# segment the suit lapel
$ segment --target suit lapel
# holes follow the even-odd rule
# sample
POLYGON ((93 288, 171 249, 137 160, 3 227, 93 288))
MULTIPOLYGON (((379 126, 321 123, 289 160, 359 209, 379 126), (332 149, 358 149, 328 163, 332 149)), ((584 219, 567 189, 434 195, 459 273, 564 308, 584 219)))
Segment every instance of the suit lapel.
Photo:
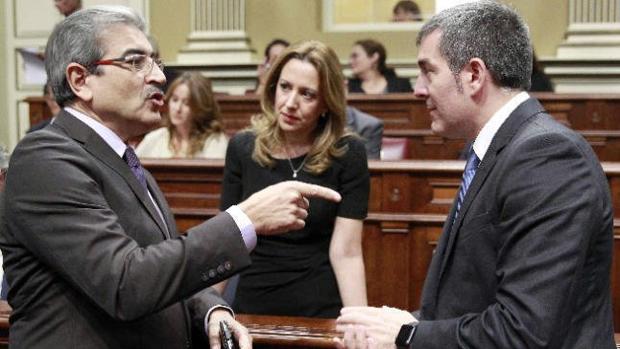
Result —
POLYGON ((437 276, 432 278, 433 283, 429 285, 429 290, 433 296, 430 303, 432 311, 434 312, 436 302, 440 283, 451 255, 463 221, 472 203, 476 198, 483 185, 494 166, 501 151, 510 141, 523 124, 539 113, 545 112, 543 108, 537 100, 530 98, 521 104, 514 110, 495 135, 486 153, 479 166, 467 192, 459 214, 456 220, 453 219, 456 209, 456 198, 453 204, 451 211, 443 228, 442 234, 437 249, 437 254, 433 259, 429 273, 437 272, 437 276))
POLYGON ((423 289, 421 299, 421 309, 422 319, 434 319, 436 306, 439 282, 446 248, 448 244, 448 240, 450 236, 449 232, 451 227, 456 210, 456 199, 455 199, 451 208, 450 212, 445 220, 439 240, 433 254, 423 289))
POLYGON ((112 170, 117 173, 123 178, 160 229, 163 236, 167 237, 165 226, 151 200, 127 164, 96 132, 79 120, 67 112, 63 110, 58 116, 54 122, 54 124, 64 129, 70 137, 81 143, 88 152, 105 164, 112 170))
POLYGON ((164 195, 159 188, 155 180, 149 172, 145 169, 146 178, 148 187, 151 194, 152 194, 153 198, 160 209, 165 222, 166 233, 169 238, 175 237, 177 234, 174 217, 172 216, 170 208, 168 206, 164 195))

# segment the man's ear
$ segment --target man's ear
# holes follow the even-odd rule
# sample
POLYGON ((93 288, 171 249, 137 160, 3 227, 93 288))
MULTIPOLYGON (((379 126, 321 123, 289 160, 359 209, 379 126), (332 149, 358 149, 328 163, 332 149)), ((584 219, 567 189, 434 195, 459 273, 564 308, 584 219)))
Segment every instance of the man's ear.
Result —
POLYGON ((472 58, 466 65, 464 68, 465 78, 463 83, 468 85, 472 95, 477 94, 482 88, 489 78, 491 79, 490 73, 488 70, 484 61, 479 58, 472 58))
POLYGON ((83 66, 77 63, 70 63, 66 69, 66 78, 69 85, 75 95, 81 100, 86 101, 91 101, 93 94, 91 89, 87 82, 87 78, 92 74, 83 66))

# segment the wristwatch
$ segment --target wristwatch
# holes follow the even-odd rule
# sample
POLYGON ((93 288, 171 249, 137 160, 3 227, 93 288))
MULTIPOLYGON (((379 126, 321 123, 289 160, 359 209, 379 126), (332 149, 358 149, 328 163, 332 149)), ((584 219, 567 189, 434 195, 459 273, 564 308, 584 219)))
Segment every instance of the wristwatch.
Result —
POLYGON ((416 331, 417 326, 418 322, 414 322, 402 325, 400 330, 396 338, 395 343, 398 349, 409 349, 416 331))

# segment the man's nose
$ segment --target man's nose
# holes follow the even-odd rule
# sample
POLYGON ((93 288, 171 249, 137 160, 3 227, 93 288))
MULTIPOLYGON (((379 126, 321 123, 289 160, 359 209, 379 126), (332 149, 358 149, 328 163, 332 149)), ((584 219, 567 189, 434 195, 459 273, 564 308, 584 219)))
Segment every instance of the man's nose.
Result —
POLYGON ((160 66, 156 64, 155 63, 151 71, 146 77, 148 83, 155 83, 159 85, 160 86, 164 86, 166 82, 166 78, 164 73, 163 72, 162 68, 158 67, 160 66))
POLYGON ((428 94, 428 90, 426 84, 423 80, 422 78, 418 77, 415 84, 414 89, 414 95, 420 98, 424 98, 429 95, 428 94))

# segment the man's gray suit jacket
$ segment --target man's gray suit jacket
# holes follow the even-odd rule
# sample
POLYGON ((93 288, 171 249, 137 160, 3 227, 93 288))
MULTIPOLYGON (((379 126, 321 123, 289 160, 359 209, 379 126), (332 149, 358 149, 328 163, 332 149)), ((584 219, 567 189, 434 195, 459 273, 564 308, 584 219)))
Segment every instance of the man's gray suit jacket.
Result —
POLYGON ((509 117, 497 132, 470 185, 459 214, 454 222, 454 207, 448 217, 427 275, 421 301, 421 321, 414 336, 412 348, 465 348, 615 348, 610 297, 610 271, 613 243, 613 212, 608 183, 599 162, 588 143, 579 135, 554 121, 536 100, 530 99, 520 105, 509 117))
POLYGON ((93 130, 63 110, 53 124, 44 129, 26 136, 14 151, 8 176, 5 196, 0 200, 2 220, 0 244, 4 257, 4 266, 10 287, 8 300, 13 309, 10 319, 10 347, 18 348, 190 348, 192 344, 192 325, 197 333, 204 332, 204 317, 209 308, 222 302, 213 292, 205 288, 230 276, 249 265, 249 256, 237 226, 226 212, 189 230, 186 236, 178 236, 172 213, 163 195, 151 175, 147 173, 148 186, 164 217, 165 223, 126 163, 93 130))
POLYGON ((382 143, 383 131, 384 128, 383 121, 369 114, 363 112, 353 107, 347 106, 346 110, 347 126, 350 130, 356 133, 363 138, 368 159, 380 159, 380 155, 382 143))

